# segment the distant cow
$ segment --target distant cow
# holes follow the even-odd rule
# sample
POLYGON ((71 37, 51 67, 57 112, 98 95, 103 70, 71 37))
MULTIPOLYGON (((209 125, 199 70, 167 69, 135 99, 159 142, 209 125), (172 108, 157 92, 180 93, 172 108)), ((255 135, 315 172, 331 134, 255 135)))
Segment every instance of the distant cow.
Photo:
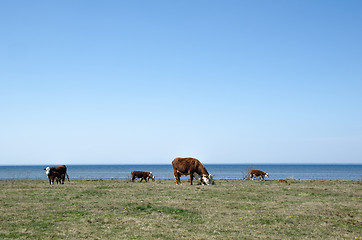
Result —
POLYGON ((61 165, 63 166, 51 167, 47 167, 43 169, 46 171, 46 175, 48 176, 49 182, 50 184, 54 184, 54 180, 56 180, 57 183, 64 184, 65 178, 66 175, 69 182, 69 177, 66 171, 67 171, 67 169, 65 165, 61 165))
POLYGON ((142 179, 140 181, 141 183, 143 179, 144 180, 147 182, 147 180, 152 179, 152 181, 155 181, 155 177, 153 176, 152 172, 138 171, 132 171, 131 173, 132 177, 132 181, 133 181, 137 178, 138 178, 142 179))
POLYGON ((175 158, 172 162, 173 169, 174 171, 174 175, 176 182, 176 184, 181 184, 181 183, 180 179, 181 175, 190 175, 190 185, 192 185, 193 181, 193 177, 201 178, 201 184, 203 184, 208 185, 213 184, 212 180, 212 174, 211 176, 203 165, 198 159, 192 158, 175 158))
POLYGON ((266 177, 270 177, 267 175, 269 174, 265 172, 260 170, 251 170, 250 173, 250 179, 252 179, 252 181, 254 177, 258 177, 264 180, 265 180, 264 178, 266 177))

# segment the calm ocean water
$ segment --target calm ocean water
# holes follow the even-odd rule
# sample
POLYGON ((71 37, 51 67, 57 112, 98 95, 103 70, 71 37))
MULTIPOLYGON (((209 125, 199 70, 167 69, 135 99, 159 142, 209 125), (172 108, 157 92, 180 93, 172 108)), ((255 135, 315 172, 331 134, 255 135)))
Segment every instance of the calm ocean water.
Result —
MULTIPOLYGON (((242 179, 252 169, 258 169, 268 172, 271 180, 287 178, 292 178, 301 180, 314 179, 341 180, 362 180, 362 165, 293 165, 275 164, 265 165, 257 164, 253 165, 247 164, 228 165, 214 164, 205 165, 209 173, 215 175, 214 179, 242 179)), ((153 172, 157 179, 173 179, 173 172, 172 165, 68 165, 68 174, 71 179, 129 179, 131 170, 140 170, 153 172)), ((48 180, 43 169, 47 166, 39 166, 0 166, 0 180, 48 180)))

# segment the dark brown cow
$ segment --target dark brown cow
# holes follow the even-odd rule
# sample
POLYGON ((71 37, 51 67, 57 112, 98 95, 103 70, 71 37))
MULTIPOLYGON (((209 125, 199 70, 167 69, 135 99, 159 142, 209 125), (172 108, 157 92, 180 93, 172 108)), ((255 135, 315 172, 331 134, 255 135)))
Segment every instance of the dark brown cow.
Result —
MULTIPOLYGON (((62 184, 62 180, 64 176, 64 175, 65 174, 61 173, 55 171, 51 171, 49 175, 51 179, 51 181, 54 185, 54 179, 58 185, 59 183, 62 184)), ((63 182, 64 184, 64 181, 63 182)))
POLYGON ((175 158, 172 162, 173 169, 174 171, 174 175, 176 182, 177 185, 182 184, 180 180, 181 175, 190 175, 190 184, 192 185, 193 181, 193 177, 201 178, 201 184, 207 184, 205 185, 213 184, 212 181, 212 174, 211 176, 203 165, 198 159, 192 158, 175 158))
POLYGON ((144 180, 147 182, 147 180, 152 179, 152 181, 155 181, 155 177, 153 176, 152 172, 138 171, 132 171, 131 173, 132 177, 132 181, 136 180, 135 179, 135 178, 139 178, 141 179, 140 181, 141 183, 143 179, 144 180))
POLYGON ((66 175, 68 179, 69 182, 69 177, 66 171, 67 171, 67 169, 65 165, 61 165, 63 166, 51 167, 47 167, 44 169, 46 172, 47 177, 48 175, 49 182, 50 184, 54 184, 54 178, 58 184, 59 181, 61 183, 59 184, 64 184, 65 178, 66 175))
POLYGON ((251 170, 250 173, 250 178, 253 180, 254 177, 258 177, 264 180, 266 180, 263 178, 268 177, 270 177, 267 175, 269 174, 265 172, 260 170, 251 170))

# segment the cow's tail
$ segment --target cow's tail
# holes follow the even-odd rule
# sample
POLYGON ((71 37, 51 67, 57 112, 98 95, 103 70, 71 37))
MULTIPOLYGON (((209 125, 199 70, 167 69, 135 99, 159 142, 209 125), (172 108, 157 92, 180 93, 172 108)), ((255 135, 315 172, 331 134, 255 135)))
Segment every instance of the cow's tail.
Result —
POLYGON ((66 172, 66 174, 68 181, 69 182, 70 182, 69 177, 69 176, 66 172))

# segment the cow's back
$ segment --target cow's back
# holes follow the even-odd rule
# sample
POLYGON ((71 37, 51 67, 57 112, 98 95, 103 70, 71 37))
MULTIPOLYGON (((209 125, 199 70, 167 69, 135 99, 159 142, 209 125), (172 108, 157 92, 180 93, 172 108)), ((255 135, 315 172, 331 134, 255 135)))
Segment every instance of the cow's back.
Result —
POLYGON ((198 159, 192 158, 175 158, 172 162, 173 168, 182 173, 188 173, 191 171, 195 172, 197 168, 201 165, 202 165, 200 161, 198 159))
POLYGON ((131 174, 133 176, 141 177, 150 175, 150 172, 140 171, 132 171, 131 174))
POLYGON ((65 165, 61 165, 61 166, 54 167, 50 167, 50 171, 61 173, 65 174, 67 170, 66 166, 65 165))
POLYGON ((257 176, 261 176, 266 175, 266 172, 259 170, 251 170, 250 174, 251 173, 253 175, 257 176))

